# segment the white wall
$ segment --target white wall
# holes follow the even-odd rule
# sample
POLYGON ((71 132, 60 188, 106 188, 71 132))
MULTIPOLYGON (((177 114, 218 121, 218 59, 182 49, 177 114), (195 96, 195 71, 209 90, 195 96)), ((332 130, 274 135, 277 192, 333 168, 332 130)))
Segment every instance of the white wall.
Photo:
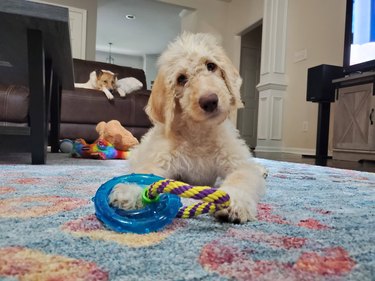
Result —
MULTIPOLYGON (((112 53, 112 56, 114 60, 114 64, 122 66, 126 66, 136 68, 143 69, 143 57, 141 56, 135 56, 127 55, 112 53)), ((96 51, 96 61, 105 62, 107 62, 108 54, 108 52, 106 52, 96 51)))
POLYGON ((81 1, 73 0, 43 0, 43 1, 61 5, 69 6, 87 10, 86 39, 86 60, 95 60, 96 40, 97 13, 97 0, 79 0, 81 1))

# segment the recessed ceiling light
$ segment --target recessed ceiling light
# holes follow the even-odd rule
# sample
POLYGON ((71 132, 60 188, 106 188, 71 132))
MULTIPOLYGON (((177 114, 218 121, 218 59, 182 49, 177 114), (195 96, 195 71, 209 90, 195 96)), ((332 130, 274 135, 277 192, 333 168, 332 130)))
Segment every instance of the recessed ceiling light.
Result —
POLYGON ((125 16, 126 18, 126 19, 130 20, 134 20, 135 18, 135 16, 130 14, 125 16))

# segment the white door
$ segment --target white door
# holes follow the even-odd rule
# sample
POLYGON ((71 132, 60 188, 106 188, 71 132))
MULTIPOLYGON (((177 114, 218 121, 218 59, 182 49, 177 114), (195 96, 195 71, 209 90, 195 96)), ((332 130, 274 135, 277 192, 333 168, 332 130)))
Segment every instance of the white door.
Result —
POLYGON ((71 42, 72 54, 73 58, 85 59, 86 57, 85 53, 86 49, 86 23, 87 11, 83 9, 74 8, 72 7, 68 7, 69 9, 70 32, 71 42))
POLYGON ((86 57, 85 53, 86 49, 86 30, 87 14, 87 10, 69 6, 52 3, 48 2, 48 0, 28 0, 34 2, 63 7, 68 8, 69 12, 69 18, 70 34, 72 53, 72 58, 85 59, 86 57))

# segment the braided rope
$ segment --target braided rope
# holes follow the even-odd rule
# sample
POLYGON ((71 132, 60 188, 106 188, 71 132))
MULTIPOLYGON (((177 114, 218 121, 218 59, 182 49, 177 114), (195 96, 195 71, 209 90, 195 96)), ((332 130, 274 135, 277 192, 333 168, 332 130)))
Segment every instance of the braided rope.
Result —
POLYGON ((218 210, 223 209, 228 207, 230 203, 230 198, 228 194, 224 191, 207 186, 192 186, 182 182, 168 179, 164 179, 156 182, 149 186, 144 194, 151 200, 156 198, 159 194, 164 193, 169 193, 177 195, 184 198, 189 198, 196 199, 204 201, 193 204, 189 206, 185 206, 181 207, 176 217, 183 218, 190 218, 201 214, 208 213, 213 213, 218 210))

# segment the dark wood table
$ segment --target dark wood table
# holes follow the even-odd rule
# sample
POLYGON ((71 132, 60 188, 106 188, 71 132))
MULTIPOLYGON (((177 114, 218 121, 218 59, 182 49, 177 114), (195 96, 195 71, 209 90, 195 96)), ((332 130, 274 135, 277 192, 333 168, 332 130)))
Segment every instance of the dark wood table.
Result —
POLYGON ((73 67, 69 28, 69 16, 68 9, 60 7, 20 0, 0 0, 0 83, 7 85, 13 84, 27 86, 30 91, 29 116, 29 127, 22 127, 0 126, 0 151, 15 152, 31 152, 32 164, 45 164, 49 135, 52 152, 58 152, 59 142, 60 107, 61 90, 66 89, 70 90, 74 89, 73 67))

